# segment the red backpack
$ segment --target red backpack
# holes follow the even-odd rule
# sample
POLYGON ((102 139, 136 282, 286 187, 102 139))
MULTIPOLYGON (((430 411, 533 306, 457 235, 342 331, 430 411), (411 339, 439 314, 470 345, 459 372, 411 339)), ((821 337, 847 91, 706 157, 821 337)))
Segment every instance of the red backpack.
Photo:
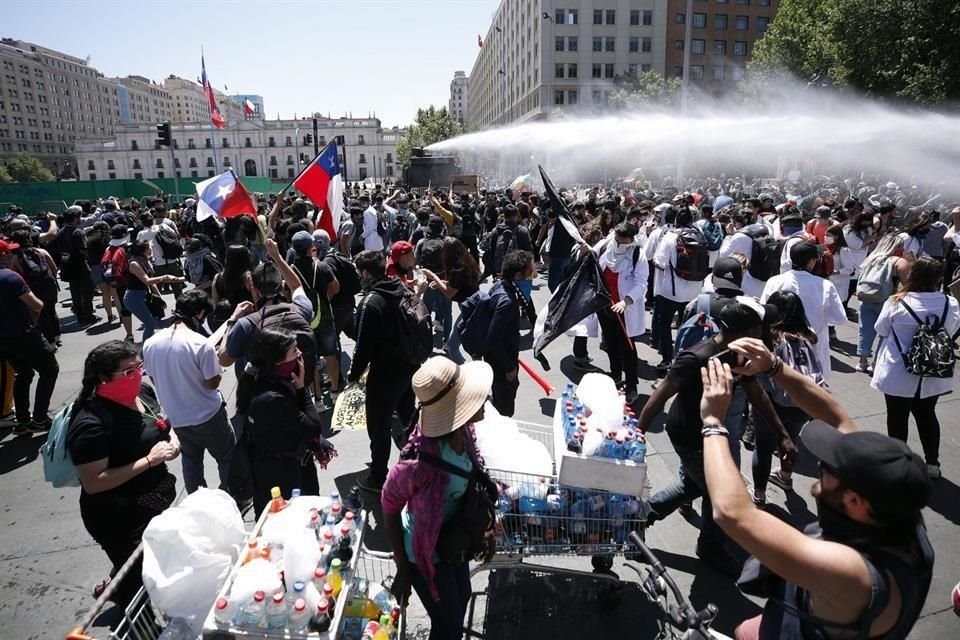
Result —
POLYGON ((103 278, 106 283, 113 287, 125 287, 127 284, 128 268, 128 261, 124 247, 107 247, 101 260, 100 265, 102 269, 103 278))

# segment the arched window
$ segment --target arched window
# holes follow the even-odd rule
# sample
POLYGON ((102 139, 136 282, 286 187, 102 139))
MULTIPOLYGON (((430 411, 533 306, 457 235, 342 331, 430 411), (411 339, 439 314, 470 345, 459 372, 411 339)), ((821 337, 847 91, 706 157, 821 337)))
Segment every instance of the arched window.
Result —
POLYGON ((250 177, 257 176, 257 169, 255 161, 252 159, 247 159, 244 164, 244 175, 250 177))

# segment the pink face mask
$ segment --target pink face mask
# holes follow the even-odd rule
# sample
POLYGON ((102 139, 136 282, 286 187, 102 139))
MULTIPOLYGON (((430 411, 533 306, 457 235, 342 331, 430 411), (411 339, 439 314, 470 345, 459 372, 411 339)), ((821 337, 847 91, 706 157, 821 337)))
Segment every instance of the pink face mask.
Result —
POLYGON ((142 365, 131 371, 129 374, 118 379, 100 383, 96 389, 96 395, 119 404, 130 407, 134 406, 140 391, 143 374, 142 365))
POLYGON ((275 370, 276 375, 280 378, 286 380, 292 377, 298 370, 298 360, 296 359, 285 362, 276 365, 275 370))

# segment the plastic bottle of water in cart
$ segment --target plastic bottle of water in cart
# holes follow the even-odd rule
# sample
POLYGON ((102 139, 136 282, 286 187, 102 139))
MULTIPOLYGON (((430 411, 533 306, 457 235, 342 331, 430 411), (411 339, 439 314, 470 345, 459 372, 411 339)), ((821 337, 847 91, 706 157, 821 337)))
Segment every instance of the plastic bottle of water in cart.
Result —
POLYGON ((306 631, 311 619, 311 613, 307 610, 306 603, 303 599, 297 599, 294 603, 292 610, 287 621, 287 631, 290 633, 302 633, 306 631))
POLYGON ((285 627, 287 622, 287 608, 285 600, 285 594, 281 591, 276 591, 266 609, 266 624, 268 628, 276 629, 285 627))
POLYGON ((249 601, 243 605, 239 620, 241 625, 247 627, 258 627, 263 622, 265 615, 265 593, 262 591, 257 591, 249 601))

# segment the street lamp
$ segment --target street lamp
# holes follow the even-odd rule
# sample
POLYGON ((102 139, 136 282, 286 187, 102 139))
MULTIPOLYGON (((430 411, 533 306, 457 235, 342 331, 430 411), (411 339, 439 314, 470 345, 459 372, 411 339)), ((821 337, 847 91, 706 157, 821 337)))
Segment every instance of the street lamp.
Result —
POLYGON ((299 140, 299 126, 296 126, 295 131, 295 141, 296 163, 296 169, 295 173, 298 174, 300 169, 300 163, 299 140))

